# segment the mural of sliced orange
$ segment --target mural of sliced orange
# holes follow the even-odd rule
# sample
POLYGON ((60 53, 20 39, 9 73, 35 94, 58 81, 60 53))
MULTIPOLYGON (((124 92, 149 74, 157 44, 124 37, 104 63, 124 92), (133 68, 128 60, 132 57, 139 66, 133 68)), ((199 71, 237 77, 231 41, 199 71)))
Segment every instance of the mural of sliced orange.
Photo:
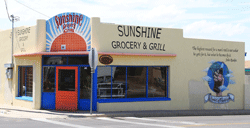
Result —
POLYGON ((85 40, 82 37, 75 33, 66 33, 62 34, 56 38, 52 44, 51 48, 51 52, 66 51, 86 51, 86 44, 85 40), (66 47, 66 49, 64 50, 61 49, 61 45, 65 45, 66 47))

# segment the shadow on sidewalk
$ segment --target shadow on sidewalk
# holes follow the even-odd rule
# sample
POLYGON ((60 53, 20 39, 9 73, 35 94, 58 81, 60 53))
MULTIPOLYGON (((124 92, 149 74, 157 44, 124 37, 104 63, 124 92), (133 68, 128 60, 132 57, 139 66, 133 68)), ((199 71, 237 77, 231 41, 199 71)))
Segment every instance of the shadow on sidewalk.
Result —
MULTIPOLYGON (((61 116, 59 115, 70 116, 74 116, 71 114, 88 114, 91 112, 87 111, 79 111, 81 110, 75 111, 65 111, 49 110, 42 109, 40 110, 25 110, 21 109, 9 108, 4 108, 0 107, 0 109, 5 110, 10 112, 11 111, 25 112, 29 113, 44 114, 57 115, 61 116)), ((93 114, 98 114, 95 112, 93 112, 93 114)), ((81 117, 85 117, 87 116, 83 116, 81 117)))

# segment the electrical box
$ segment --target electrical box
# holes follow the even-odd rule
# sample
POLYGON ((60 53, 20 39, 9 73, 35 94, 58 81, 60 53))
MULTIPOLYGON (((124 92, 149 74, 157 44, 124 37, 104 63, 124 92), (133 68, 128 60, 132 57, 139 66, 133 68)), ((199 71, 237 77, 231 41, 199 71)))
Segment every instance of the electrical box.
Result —
POLYGON ((6 78, 8 79, 12 79, 13 77, 13 69, 14 65, 11 63, 6 63, 7 64, 4 64, 5 69, 6 67, 6 78))

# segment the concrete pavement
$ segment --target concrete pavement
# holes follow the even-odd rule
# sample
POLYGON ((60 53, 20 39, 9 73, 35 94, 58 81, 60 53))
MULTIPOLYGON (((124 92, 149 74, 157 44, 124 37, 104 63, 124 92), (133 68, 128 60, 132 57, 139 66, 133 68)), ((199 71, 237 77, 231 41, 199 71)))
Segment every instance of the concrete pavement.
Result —
POLYGON ((73 118, 94 117, 162 117, 183 116, 210 116, 231 115, 250 115, 250 110, 166 110, 146 111, 135 111, 115 112, 93 112, 92 116, 88 111, 80 111, 72 112, 66 111, 46 110, 33 110, 21 107, 13 106, 1 105, 0 108, 0 116, 16 118, 73 118))

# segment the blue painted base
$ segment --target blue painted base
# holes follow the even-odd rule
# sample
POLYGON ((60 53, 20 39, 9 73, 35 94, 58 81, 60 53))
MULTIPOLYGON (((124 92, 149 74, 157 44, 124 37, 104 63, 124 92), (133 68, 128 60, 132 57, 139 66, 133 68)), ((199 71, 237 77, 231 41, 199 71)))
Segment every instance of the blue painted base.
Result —
POLYGON ((55 93, 51 92, 42 92, 42 107, 41 105, 42 109, 56 110, 55 109, 55 93))
MULTIPOLYGON (((78 104, 78 110, 89 111, 90 109, 90 99, 79 99, 78 104)), ((96 104, 96 103, 93 102, 93 105, 92 110, 95 111, 96 111, 96 107, 97 109, 96 104)))

